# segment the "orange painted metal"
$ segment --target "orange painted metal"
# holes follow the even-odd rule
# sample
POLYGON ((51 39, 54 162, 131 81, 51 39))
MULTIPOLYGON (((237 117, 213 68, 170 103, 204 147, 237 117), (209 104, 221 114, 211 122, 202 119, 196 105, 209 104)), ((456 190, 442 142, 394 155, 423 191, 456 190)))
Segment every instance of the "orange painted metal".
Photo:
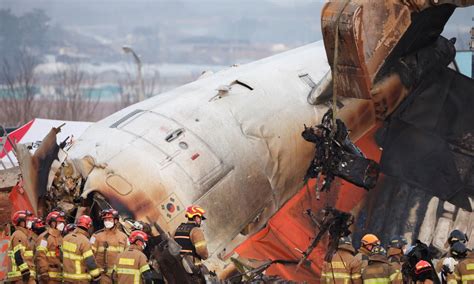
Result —
MULTIPOLYGON (((320 193, 320 200, 316 200, 316 194, 314 189, 315 181, 311 180, 307 187, 303 188, 272 217, 264 229, 241 244, 235 251, 242 257, 261 260, 274 259, 296 260, 301 258, 301 253, 297 250, 304 251, 308 246, 317 233, 317 229, 308 216, 303 212, 310 208, 315 212, 328 205, 333 206, 340 210, 356 214, 359 206, 367 194, 365 190, 340 179, 336 179, 335 183, 329 193, 320 193)), ((266 275, 276 275, 295 281, 305 281, 309 283, 319 283, 320 274, 327 244, 327 237, 325 237, 308 258, 311 262, 311 266, 303 266, 296 272, 296 266, 273 265, 267 270, 266 275)), ((380 125, 379 124, 361 138, 356 143, 370 159, 380 161, 381 152, 375 142, 374 135, 380 125)))

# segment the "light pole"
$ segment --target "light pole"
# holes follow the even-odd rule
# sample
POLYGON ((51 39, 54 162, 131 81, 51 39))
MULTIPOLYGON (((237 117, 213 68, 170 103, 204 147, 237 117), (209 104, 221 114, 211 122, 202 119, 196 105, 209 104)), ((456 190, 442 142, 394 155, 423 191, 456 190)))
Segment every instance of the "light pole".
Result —
POLYGON ((142 63, 139 57, 130 46, 123 46, 122 48, 125 53, 130 53, 133 55, 135 62, 137 66, 137 75, 138 95, 138 100, 141 101, 145 99, 144 88, 144 83, 142 75, 142 63))

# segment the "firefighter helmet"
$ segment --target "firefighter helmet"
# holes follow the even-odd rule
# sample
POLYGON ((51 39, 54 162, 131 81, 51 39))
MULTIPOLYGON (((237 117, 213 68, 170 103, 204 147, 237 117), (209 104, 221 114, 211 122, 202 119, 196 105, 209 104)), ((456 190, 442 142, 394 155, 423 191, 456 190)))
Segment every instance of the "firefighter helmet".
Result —
POLYGON ((186 208, 186 216, 188 219, 192 219, 196 216, 198 216, 203 220, 205 220, 206 219, 204 215, 205 214, 205 210, 199 206, 197 205, 193 205, 186 208))
POLYGON ((390 248, 396 248, 401 249, 408 244, 407 239, 402 236, 395 236, 390 239, 390 242, 388 246, 390 248))
POLYGON ((418 275, 425 273, 430 272, 432 271, 432 267, 430 263, 424 260, 420 260, 420 261, 416 263, 415 268, 415 274, 418 275))
POLYGON ((110 209, 105 209, 101 211, 100 215, 102 219, 111 218, 115 219, 119 219, 119 215, 118 211, 112 208, 108 208, 110 209))
POLYGON ((456 229, 457 230, 453 230, 450 234, 447 241, 450 246, 453 246, 454 243, 459 242, 466 243, 468 240, 468 238, 466 234, 461 231, 456 229))
POLYGON ((133 244, 138 241, 143 241, 141 242, 146 243, 148 240, 148 235, 142 231, 141 230, 138 230, 134 231, 130 234, 129 239, 130 244, 133 244))
POLYGON ((371 253, 373 255, 381 255, 386 256, 386 251, 382 246, 378 245, 377 245, 372 248, 371 253))
POLYGON ((67 224, 63 230, 63 233, 66 234, 70 233, 71 232, 75 229, 76 229, 77 225, 73 223, 68 223, 70 224, 67 224))
POLYGON ((35 218, 33 221, 31 229, 32 229, 32 231, 39 235, 40 234, 45 231, 46 227, 46 226, 44 222, 41 218, 35 218))
POLYGON ((370 245, 380 245, 380 241, 377 236, 376 236, 373 234, 365 234, 361 240, 361 242, 363 246, 370 245))
POLYGON ((13 225, 18 226, 21 221, 26 222, 26 221, 29 217, 31 218, 33 217, 33 213, 28 210, 20 210, 16 212, 15 212, 12 217, 12 221, 13 225))
POLYGON ((450 252, 453 257, 458 259, 461 258, 465 258, 467 255, 468 250, 464 243, 458 241, 453 244, 450 249, 450 252))
POLYGON ((338 246, 345 245, 351 245, 352 247, 352 240, 350 236, 344 236, 339 239, 338 246))
POLYGON ((79 227, 84 228, 82 229, 88 230, 92 225, 92 218, 87 215, 83 215, 79 217, 76 222, 76 226, 79 227))
POLYGON ((47 224, 51 224, 51 222, 65 222, 65 213, 62 211, 53 211, 49 213, 46 218, 46 222, 47 224))

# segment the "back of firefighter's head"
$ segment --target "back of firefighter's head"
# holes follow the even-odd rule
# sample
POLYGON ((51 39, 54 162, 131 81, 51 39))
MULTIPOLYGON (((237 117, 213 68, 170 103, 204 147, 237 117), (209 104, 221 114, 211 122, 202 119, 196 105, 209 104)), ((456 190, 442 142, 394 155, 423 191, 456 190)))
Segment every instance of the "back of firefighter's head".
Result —
POLYGON ((11 220, 14 226, 18 227, 22 227, 30 229, 35 217, 34 217, 33 213, 28 210, 19 210, 13 214, 11 220))
POLYGON ((447 241, 450 247, 452 247, 455 243, 459 242, 464 243, 464 244, 468 242, 468 238, 466 234, 463 232, 459 230, 455 229, 450 234, 447 241))
POLYGON ((414 271, 414 280, 416 281, 420 281, 422 282, 428 280, 433 280, 433 268, 430 263, 424 260, 421 260, 416 263, 414 271))
POLYGON ((61 233, 64 229, 65 225, 65 213, 62 211, 56 211, 56 210, 49 213, 46 218, 46 223, 50 226, 48 227, 53 228, 59 230, 61 233))
POLYGON ((40 218, 35 218, 33 221, 32 225, 31 230, 38 235, 39 235, 45 231, 46 229, 46 225, 42 219, 40 218))
POLYGON ((144 232, 140 230, 136 230, 131 233, 129 237, 129 242, 131 245, 134 244, 143 249, 146 247, 146 244, 148 240, 148 235, 144 232))
POLYGON ((389 243, 388 246, 389 251, 397 252, 397 254, 405 254, 408 243, 406 239, 402 236, 395 236, 391 238, 389 243))
POLYGON ((352 244, 352 240, 350 236, 348 236, 350 235, 339 238, 338 244, 338 248, 344 248, 349 250, 354 251, 353 245, 352 244))
POLYGON ((90 216, 86 215, 81 215, 76 221, 76 227, 82 229, 86 231, 90 231, 89 230, 92 226, 92 220, 90 216))
POLYGON ((110 229, 114 227, 119 221, 119 216, 118 211, 112 208, 108 208, 110 209, 106 209, 102 210, 100 215, 103 221, 104 225, 104 226, 106 229, 110 229))
POLYGON ((386 256, 386 254, 387 254, 385 249, 380 245, 375 245, 377 246, 374 246, 370 252, 371 255, 375 255, 386 256))
POLYGON ((380 241, 377 236, 376 236, 373 234, 365 234, 361 240, 361 246, 367 250, 370 251, 376 246, 380 246, 380 241))
POLYGON ((199 206, 197 205, 193 205, 186 208, 186 216, 189 221, 194 221, 197 225, 201 225, 202 220, 204 220, 206 219, 204 215, 205 214, 205 210, 199 206))
POLYGON ((465 244, 461 242, 457 242, 453 244, 450 249, 450 254, 456 259, 463 259, 467 256, 468 250, 465 244))

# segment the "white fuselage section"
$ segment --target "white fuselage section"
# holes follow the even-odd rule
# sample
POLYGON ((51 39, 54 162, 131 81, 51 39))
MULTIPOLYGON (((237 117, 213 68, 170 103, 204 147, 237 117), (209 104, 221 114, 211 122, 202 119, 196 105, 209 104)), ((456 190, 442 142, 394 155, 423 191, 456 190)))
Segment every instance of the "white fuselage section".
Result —
MULTIPOLYGON (((92 125, 78 140, 69 153, 70 158, 92 157, 95 166, 88 176, 85 192, 98 191, 110 200, 112 205, 131 212, 137 219, 143 219, 147 216, 157 220, 167 231, 172 232, 184 219, 184 210, 187 205, 198 204, 206 210, 207 219, 204 226, 211 254, 219 252, 245 228, 253 232, 257 229, 302 187, 302 180, 314 152, 314 146, 300 138, 304 125, 318 124, 328 106, 311 106, 306 100, 312 89, 317 86, 330 70, 322 41, 287 52, 252 63, 224 70, 168 92, 156 96, 126 108, 92 125)), ((375 119, 371 102, 366 100, 346 99, 338 114, 353 131, 351 137, 358 138, 373 124, 375 119)))

